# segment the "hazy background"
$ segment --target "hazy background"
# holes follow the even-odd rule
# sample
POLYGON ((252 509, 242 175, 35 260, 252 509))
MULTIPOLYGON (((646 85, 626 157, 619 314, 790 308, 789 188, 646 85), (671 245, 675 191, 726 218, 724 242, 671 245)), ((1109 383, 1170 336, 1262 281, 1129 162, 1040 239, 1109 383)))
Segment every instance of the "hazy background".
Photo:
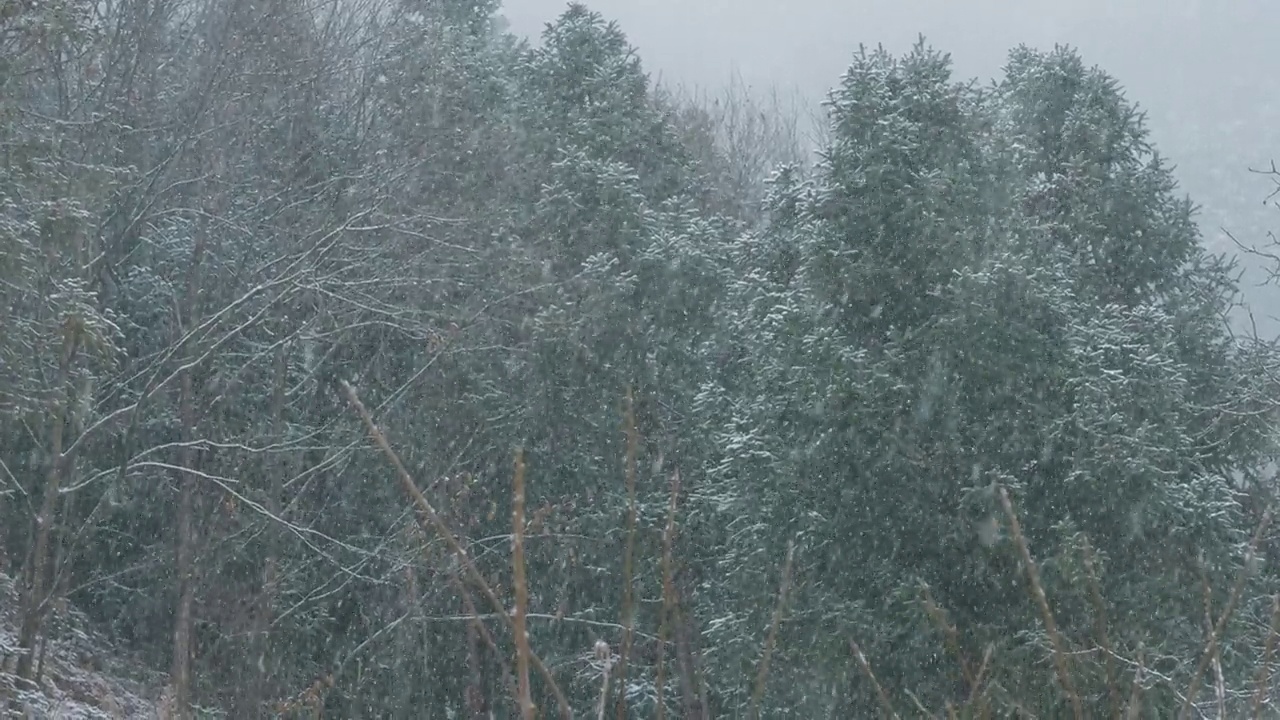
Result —
MULTIPOLYGON (((638 49, 652 78, 668 84, 710 90, 724 86, 735 72, 755 89, 793 92, 814 106, 839 78, 860 43, 903 53, 922 33, 933 46, 952 53, 958 76, 988 79, 998 74, 1009 49, 1021 43, 1047 49, 1059 42, 1077 47, 1088 62, 1101 66, 1122 82, 1131 98, 1147 109, 1155 144, 1178 165, 1183 188, 1202 206, 1201 225, 1210 248, 1234 252, 1236 247, 1218 230, 1224 226, 1245 243, 1267 243, 1266 231, 1280 228, 1280 210, 1262 205, 1273 183, 1247 170, 1265 166, 1280 153, 1280 2, 1269 0, 965 0, 595 0, 585 4, 618 23, 638 49)), ((533 37, 567 5, 559 0, 506 0, 504 12, 514 32, 533 37)), ((1264 274, 1251 270, 1245 277, 1245 295, 1269 336, 1280 330, 1280 320, 1262 320, 1264 315, 1280 316, 1280 290, 1255 286, 1264 274)))

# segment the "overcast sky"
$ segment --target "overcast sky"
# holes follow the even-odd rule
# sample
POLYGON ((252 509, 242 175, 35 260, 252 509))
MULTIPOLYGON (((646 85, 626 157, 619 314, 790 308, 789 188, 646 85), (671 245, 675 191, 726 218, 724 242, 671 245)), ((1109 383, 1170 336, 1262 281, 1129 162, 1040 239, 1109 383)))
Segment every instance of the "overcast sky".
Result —
MULTIPOLYGON (((821 93, 836 81, 859 43, 882 44, 895 51, 905 51, 921 32, 936 46, 953 54, 960 75, 996 75, 1008 49, 1020 42, 1046 48, 1062 42, 1077 46, 1090 61, 1101 64, 1153 103, 1176 90, 1186 103, 1213 100, 1228 107, 1239 99, 1232 93, 1250 87, 1246 79, 1266 78, 1271 89, 1277 88, 1272 70, 1278 59, 1272 51, 1280 5, 1271 0, 870 0, 597 0, 585 4, 620 24, 655 75, 701 85, 720 85, 733 69, 754 83, 794 86, 807 93, 821 93)), ((507 0, 504 11, 516 32, 535 35, 567 5, 562 0, 507 0)))
MULTIPOLYGON (((859 44, 882 44, 896 52, 905 51, 921 32, 935 46, 952 54, 959 76, 990 78, 998 73, 1008 50, 1020 42, 1047 49, 1057 42, 1075 45, 1089 62, 1099 64, 1121 80, 1133 98, 1149 109, 1156 138, 1173 156, 1184 145, 1231 133, 1233 146, 1225 151, 1256 160, 1269 159, 1280 131, 1280 39, 1280 3, 1275 0, 596 0, 585 4, 618 23, 637 47, 651 75, 666 82, 709 88, 720 86, 736 71, 754 86, 793 89, 815 100, 837 82, 859 44), (1249 119, 1245 127, 1231 127, 1242 116, 1249 119)), ((517 33, 535 36, 567 6, 563 0, 507 0, 503 11, 517 33)))
MULTIPOLYGON (((721 87, 735 72, 757 89, 775 88, 798 93, 816 103, 839 79, 859 44, 883 44, 894 53, 907 50, 921 32, 934 47, 952 53, 958 76, 989 78, 998 75, 1008 50, 1020 42, 1047 50, 1057 42, 1076 46, 1088 63, 1100 65, 1122 82, 1131 97, 1148 110, 1155 143, 1178 164, 1183 189, 1204 206, 1201 224, 1210 245, 1220 249, 1228 245, 1217 229, 1224 224, 1240 236, 1258 236, 1267 229, 1280 229, 1280 211, 1262 208, 1267 182, 1246 172, 1280 155, 1280 0, 594 0, 584 4, 618 23, 638 50, 651 76, 669 84, 710 89, 721 87)), ((515 32, 534 37, 567 6, 563 0, 506 0, 503 12, 515 32)), ((1280 292, 1269 295, 1280 315, 1280 292)))

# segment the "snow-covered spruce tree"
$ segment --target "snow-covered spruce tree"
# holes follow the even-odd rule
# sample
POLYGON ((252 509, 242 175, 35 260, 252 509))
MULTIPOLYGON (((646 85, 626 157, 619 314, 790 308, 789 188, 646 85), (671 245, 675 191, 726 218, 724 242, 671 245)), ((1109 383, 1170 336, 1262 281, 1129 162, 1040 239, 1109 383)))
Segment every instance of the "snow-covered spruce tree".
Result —
MULTIPOLYGON (((718 567, 703 592, 728 600, 711 626, 723 709, 740 708, 746 687, 740 678, 759 647, 751 631, 766 625, 774 567, 788 538, 799 541, 796 594, 772 685, 772 703, 809 716, 875 706, 864 684, 850 696, 847 638, 856 637, 890 687, 912 690, 934 706, 966 689, 955 661, 921 609, 921 582, 959 625, 971 663, 995 642, 994 682, 1026 703, 1058 708, 1037 618, 996 503, 995 487, 1010 488, 1067 636, 1089 648, 1091 616, 1079 570, 1079 532, 1106 558, 1104 579, 1120 649, 1191 659, 1201 646, 1198 556, 1217 578, 1230 577, 1251 521, 1241 513, 1231 473, 1253 469, 1266 448, 1254 377, 1230 340, 1221 315, 1234 290, 1223 264, 1200 250, 1187 203, 1175 197, 1169 172, 1151 158, 1139 120, 1111 81, 1064 50, 1047 56, 1015 50, 1006 79, 989 91, 951 81, 949 59, 921 45, 900 59, 881 51, 860 53, 829 101, 830 139, 811 183, 778 178, 767 233, 739 243, 733 305, 721 336, 730 361, 700 397, 704 422, 721 433, 721 459, 708 469, 716 491, 702 498, 722 519, 718 567), (1047 209, 1034 201, 1046 185, 1073 197, 1047 209), (1032 127, 1056 108, 1069 122, 1032 127)), ((1078 663, 1090 700, 1105 695, 1088 663, 1078 663)))

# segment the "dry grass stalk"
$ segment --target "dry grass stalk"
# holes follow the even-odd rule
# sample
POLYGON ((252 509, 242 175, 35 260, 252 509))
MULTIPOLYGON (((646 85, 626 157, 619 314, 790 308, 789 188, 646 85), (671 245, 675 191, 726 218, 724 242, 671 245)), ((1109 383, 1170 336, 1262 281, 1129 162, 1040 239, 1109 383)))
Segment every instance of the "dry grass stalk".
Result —
POLYGON ((862 671, 872 685, 881 709, 885 716, 891 720, 901 720, 894 709, 887 693, 876 677, 867 659, 856 642, 850 638, 849 643, 852 651, 862 671))
MULTIPOLYGON (((956 658, 969 693, 965 706, 976 710, 979 717, 988 717, 990 709, 982 690, 982 684, 994 650, 994 645, 988 644, 984 652, 982 661, 976 673, 971 668, 961 648, 958 628, 950 622, 946 611, 934 600, 927 584, 921 582, 920 586, 923 605, 929 618, 936 624, 943 634, 947 648, 956 658)), ((955 706, 949 700, 945 706, 950 717, 955 712, 955 706)))
POLYGON ((625 397, 624 416, 624 427, 626 442, 625 478, 628 500, 627 523, 627 536, 623 563, 622 640, 616 674, 618 693, 616 712, 617 720, 627 720, 626 676, 633 639, 634 607, 633 562, 637 517, 637 501, 636 484, 638 443, 639 439, 634 410, 634 395, 629 386, 625 397))
POLYGON ((934 714, 930 712, 916 695, 907 689, 906 693, 911 700, 916 709, 920 712, 922 716, 929 718, 933 718, 934 714))
POLYGON ((457 589, 461 598, 470 623, 497 660, 503 680, 514 703, 519 706, 519 691, 513 672, 506 658, 505 653, 500 650, 492 634, 482 619, 475 605, 470 591, 455 573, 450 573, 450 581, 457 589))
POLYGON ((1210 663, 1215 657, 1225 628, 1237 605, 1254 563, 1254 558, 1262 537, 1272 518, 1272 509, 1268 508, 1258 526, 1247 550, 1244 563, 1240 570, 1225 607, 1212 629, 1205 648, 1193 673, 1180 715, 1181 720, 1189 720, 1204 675, 1210 663))
POLYGON ((1272 596, 1272 610, 1270 624, 1258 670, 1252 704, 1252 717, 1261 719, 1261 711, 1270 685, 1270 665, 1278 628, 1280 624, 1280 592, 1272 596))
POLYGON ((1103 651, 1104 667, 1108 690, 1111 717, 1121 720, 1123 712, 1123 704, 1119 682, 1116 672, 1113 647, 1109 637, 1107 612, 1098 574, 1093 550, 1087 538, 1083 538, 1082 547, 1082 559, 1089 587, 1090 599, 1094 612, 1094 630, 1096 639, 1103 651))
POLYGON ((656 704, 656 720, 666 720, 665 697, 665 653, 670 631, 670 624, 674 608, 675 598, 673 560, 673 547, 675 531, 675 522, 680 486, 680 474, 677 468, 671 475, 671 486, 666 524, 662 537, 662 551, 661 562, 663 603, 661 612, 657 650, 655 689, 657 699, 656 704))
POLYGON ((752 697, 749 713, 750 720, 757 720, 759 716, 759 709, 766 685, 772 651, 776 645, 776 640, 791 582, 794 553, 794 541, 788 541, 787 551, 782 573, 778 597, 765 643, 752 697))
POLYGON ((946 613, 933 599, 929 588, 926 583, 921 582, 922 601, 927 614, 939 628, 943 634, 947 647, 956 657, 961 669, 962 675, 967 687, 972 691, 977 690, 973 675, 961 649, 958 630, 954 625, 950 623, 946 613))
MULTIPOLYGON (((354 388, 344 380, 340 380, 339 384, 349 402, 362 420, 372 440, 392 465, 403 488, 413 501, 418 512, 416 516, 425 531, 428 524, 441 537, 458 560, 467 577, 481 592, 510 630, 514 633, 514 623, 510 614, 489 584, 480 573, 458 539, 418 487, 358 396, 354 388)), ((528 660, 544 679, 556 699, 562 718, 569 720, 574 715, 565 696, 549 670, 535 652, 529 649, 528 660)))
POLYGON ((1081 699, 1074 686, 1069 670, 1065 647, 1065 641, 1058 629, 1041 583, 1036 565, 1032 556, 1006 489, 1002 486, 998 491, 1001 504, 1010 525, 1011 534, 1019 550, 1028 578, 1032 596, 1039 610, 1052 646, 1053 659, 1059 682, 1071 706, 1073 715, 1078 720, 1082 720, 1085 716, 1081 699))
POLYGON ((988 643, 984 651, 982 662, 975 676, 968 700, 969 707, 977 704, 978 713, 980 717, 987 717, 990 711, 982 692, 982 685, 994 651, 994 644, 988 643))
POLYGON ((523 720, 533 720, 536 710, 531 694, 529 671, 530 650, 526 622, 528 599, 527 579, 525 574, 524 535, 525 484, 524 479, 525 466, 522 449, 516 449, 514 463, 512 525, 513 529, 512 552, 515 605, 513 616, 513 627, 517 666, 518 701, 523 720))

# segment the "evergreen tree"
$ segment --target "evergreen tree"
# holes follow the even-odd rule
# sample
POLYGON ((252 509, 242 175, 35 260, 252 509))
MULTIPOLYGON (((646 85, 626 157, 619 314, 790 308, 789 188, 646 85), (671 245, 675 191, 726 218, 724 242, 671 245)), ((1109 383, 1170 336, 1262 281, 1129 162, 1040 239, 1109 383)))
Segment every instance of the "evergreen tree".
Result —
MULTIPOLYGON (((1225 265, 1201 252, 1184 201, 1172 197, 1172 181, 1159 163, 1145 163, 1141 124, 1106 76, 1093 76, 1094 94, 1039 90, 1079 124, 1024 130, 1012 119, 1053 117, 1029 100, 1042 78, 1027 51, 1014 51, 1009 77, 990 93, 950 82, 947 58, 919 45, 901 60, 882 52, 860 54, 830 101, 831 141, 811 183, 779 178, 767 239, 743 242, 733 307, 723 334, 741 343, 736 362, 702 396, 707 426, 721 428, 713 499, 722 525, 742 529, 720 542, 727 569, 707 592, 739 599, 718 623, 721 644, 764 622, 767 585, 759 554, 780 559, 787 538, 799 539, 799 577, 791 631, 800 637, 858 636, 890 681, 939 699, 952 691, 936 637, 920 633, 919 583, 951 613, 974 648, 994 640, 1009 686, 1031 687, 1025 664, 1037 651, 1012 639, 1037 618, 1025 595, 994 489, 1012 491, 1067 633, 1088 634, 1089 610, 1079 578, 1077 532, 1108 559, 1107 587, 1129 644, 1158 641, 1171 656, 1193 655, 1202 638, 1177 619, 1195 615, 1195 601, 1184 589, 1198 556, 1229 568, 1250 529, 1230 474, 1264 459, 1266 423, 1255 400, 1260 379, 1230 341, 1221 313, 1233 292, 1225 265), (1029 200, 1042 181, 1028 148, 1093 163, 1103 191, 1058 207, 1051 218, 1029 200), (1090 238, 1114 238, 1115 257, 1080 260, 1090 238), (1136 139, 1097 150, 1098 127, 1106 117, 1119 124, 1104 136, 1136 139), (1147 245, 1152 265, 1136 267, 1123 258, 1147 245)), ((803 666, 782 703, 798 707, 841 678, 803 666)), ((1079 67, 1065 50, 1042 61, 1055 68, 1079 67)), ((726 655, 726 688, 746 658, 726 655)), ((844 651, 834 642, 805 648, 834 658, 844 651)))

